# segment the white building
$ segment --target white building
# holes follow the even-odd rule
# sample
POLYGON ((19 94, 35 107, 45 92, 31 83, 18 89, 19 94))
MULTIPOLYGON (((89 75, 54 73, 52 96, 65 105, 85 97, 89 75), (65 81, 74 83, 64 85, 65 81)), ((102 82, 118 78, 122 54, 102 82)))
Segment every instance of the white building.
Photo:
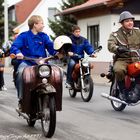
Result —
POLYGON ((43 18, 45 27, 44 28, 44 33, 45 31, 48 35, 52 35, 53 33, 49 26, 48 25, 48 18, 52 20, 54 19, 54 15, 58 12, 58 9, 60 9, 60 3, 58 3, 62 0, 41 0, 39 3, 34 9, 31 13, 26 19, 25 21, 15 28, 15 29, 19 29, 21 33, 22 32, 28 30, 28 23, 27 23, 29 18, 33 15, 39 15, 43 18))
POLYGON ((112 61, 112 55, 108 50, 107 45, 107 41, 111 32, 116 31, 120 26, 119 22, 118 24, 119 19, 119 15, 122 11, 127 10, 131 12, 135 17, 136 22, 136 26, 140 27, 140 12, 139 10, 140 4, 139 0, 131 1, 133 0, 89 0, 86 2, 78 6, 67 9, 61 12, 60 14, 64 15, 68 15, 72 14, 76 17, 78 21, 78 25, 80 26, 81 30, 81 35, 87 38, 95 48, 100 45, 104 48, 97 54, 97 58, 95 59, 94 60, 94 66, 95 64, 94 70, 96 73, 107 72, 108 70, 108 66, 110 61, 112 61))
MULTIPOLYGON (((12 21, 16 21, 18 24, 18 26, 13 30, 17 30, 17 28, 20 32, 19 33, 26 31, 29 29, 28 26, 28 19, 33 15, 40 15, 43 19, 45 27, 44 28, 44 32, 48 34, 49 35, 53 35, 53 33, 51 29, 48 25, 48 17, 50 20, 54 20, 54 16, 57 12, 58 14, 58 9, 60 9, 61 0, 27 0, 8 0, 8 19, 12 21), (26 10, 26 14, 25 12, 26 10)), ((9 66, 10 64, 10 62, 9 57, 7 57, 5 62, 5 66, 9 66)))

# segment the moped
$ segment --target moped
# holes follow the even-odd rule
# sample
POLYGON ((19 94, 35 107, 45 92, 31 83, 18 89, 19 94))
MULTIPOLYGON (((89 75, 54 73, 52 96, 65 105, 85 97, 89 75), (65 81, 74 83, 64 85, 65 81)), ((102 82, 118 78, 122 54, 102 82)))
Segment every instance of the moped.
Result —
MULTIPOLYGON (((93 69, 93 65, 94 64, 90 63, 90 60, 88 56, 84 58, 80 58, 81 56, 77 54, 74 54, 74 55, 79 57, 79 59, 78 63, 75 64, 72 74, 73 83, 72 84, 72 88, 67 88, 69 89, 69 93, 70 97, 75 98, 77 94, 77 92, 80 92, 81 94, 81 96, 84 102, 89 102, 91 100, 93 93, 94 88, 94 84, 93 80, 91 76, 91 69, 93 69)), ((102 48, 102 46, 100 46, 96 49, 95 53, 100 51, 102 48)))
POLYGON ((139 92, 135 92, 136 78, 140 77, 140 55, 139 50, 129 50, 129 52, 133 58, 134 58, 138 61, 133 62, 129 64, 128 63, 127 69, 127 73, 125 77, 125 88, 129 91, 127 95, 127 99, 126 101, 122 100, 120 96, 121 94, 117 81, 115 77, 115 74, 113 70, 113 65, 115 61, 114 59, 113 63, 110 63, 109 68, 109 70, 107 74, 102 73, 101 76, 101 77, 105 77, 110 80, 108 81, 111 82, 110 91, 110 93, 109 94, 105 93, 101 93, 102 97, 109 99, 111 102, 111 104, 115 111, 123 111, 127 105, 130 106, 134 106, 140 103, 140 89, 139 92), (135 96, 138 97, 135 100, 135 101, 131 99, 135 96))
MULTIPOLYGON (((49 60, 55 59, 55 56, 49 56, 51 57, 35 59, 37 58, 24 57, 23 59, 33 61, 37 63, 37 65, 26 67, 23 72, 23 98, 21 104, 21 110, 17 109, 15 110, 18 112, 19 116, 22 116, 27 122, 29 126, 33 127, 38 119, 41 121, 42 131, 44 135, 44 136, 49 138, 52 137, 55 131, 56 123, 56 111, 61 111, 62 109, 62 81, 63 77, 61 69, 57 66, 53 64, 49 64, 49 60)), ((10 57, 14 58, 12 55, 10 57)))

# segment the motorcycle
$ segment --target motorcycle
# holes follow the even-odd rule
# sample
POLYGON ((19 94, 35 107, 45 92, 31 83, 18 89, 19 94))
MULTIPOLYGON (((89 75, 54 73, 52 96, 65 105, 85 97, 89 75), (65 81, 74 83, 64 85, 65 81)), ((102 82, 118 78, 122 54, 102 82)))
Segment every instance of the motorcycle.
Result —
MULTIPOLYGON (((81 57, 77 54, 75 54, 73 55, 80 57, 79 62, 75 64, 72 74, 73 83, 72 84, 72 88, 67 88, 69 89, 69 93, 70 97, 75 98, 77 94, 77 92, 80 92, 81 94, 81 96, 84 102, 89 102, 91 99, 93 94, 94 86, 93 80, 91 76, 91 69, 93 68, 93 64, 90 63, 87 56, 87 58, 80 58, 81 57)), ((102 48, 102 46, 100 46, 96 49, 95 53, 100 51, 102 48)))
POLYGON ((105 77, 110 80, 108 81, 111 82, 110 90, 110 94, 102 93, 101 96, 110 100, 111 102, 111 104, 115 111, 123 111, 127 105, 130 106, 134 106, 139 104, 140 102, 140 92, 138 93, 136 101, 134 101, 132 100, 133 96, 136 96, 136 92, 134 91, 136 83, 136 77, 137 79, 140 75, 140 55, 139 51, 135 50, 131 50, 128 52, 132 55, 131 56, 135 57, 138 61, 128 64, 127 69, 127 73, 125 77, 125 88, 129 91, 127 96, 127 100, 125 101, 120 98, 121 92, 120 92, 118 84, 116 79, 115 76, 113 69, 113 64, 110 63, 109 68, 109 70, 107 74, 102 73, 101 76, 101 77, 105 77))
MULTIPOLYGON (((37 120, 41 120, 42 131, 45 137, 49 138, 53 136, 55 131, 56 123, 56 111, 61 111, 62 109, 62 78, 63 76, 60 68, 57 66, 53 64, 49 64, 48 61, 56 58, 54 57, 56 56, 50 56, 50 57, 38 59, 28 57, 24 57, 23 59, 33 61, 37 63, 37 65, 33 66, 26 67, 23 72, 23 98, 21 104, 21 110, 17 109, 16 108, 17 113, 25 119, 30 127, 34 126, 37 120)), ((15 57, 11 55, 12 59, 13 58, 15 57)))

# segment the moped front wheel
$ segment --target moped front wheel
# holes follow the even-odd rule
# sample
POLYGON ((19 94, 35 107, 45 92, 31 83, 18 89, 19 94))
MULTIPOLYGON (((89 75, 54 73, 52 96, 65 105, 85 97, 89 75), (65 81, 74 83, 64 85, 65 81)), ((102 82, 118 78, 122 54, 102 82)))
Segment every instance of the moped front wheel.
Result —
MULTIPOLYGON (((120 95, 119 91, 119 88, 117 82, 115 81, 113 81, 110 88, 110 96, 112 96, 118 98, 119 98, 119 93, 120 95)), ((123 111, 125 109, 126 105, 122 103, 117 103, 119 102, 113 101, 111 99, 111 104, 115 111, 123 111)))
POLYGON ((56 123, 56 107, 54 95, 46 95, 45 97, 44 95, 42 106, 42 116, 41 121, 42 129, 44 136, 48 138, 52 137, 55 131, 56 123))
POLYGON ((84 84, 84 89, 81 89, 81 96, 83 100, 83 101, 88 102, 90 101, 93 95, 94 85, 93 81, 90 75, 86 76, 85 76, 83 80, 84 84))

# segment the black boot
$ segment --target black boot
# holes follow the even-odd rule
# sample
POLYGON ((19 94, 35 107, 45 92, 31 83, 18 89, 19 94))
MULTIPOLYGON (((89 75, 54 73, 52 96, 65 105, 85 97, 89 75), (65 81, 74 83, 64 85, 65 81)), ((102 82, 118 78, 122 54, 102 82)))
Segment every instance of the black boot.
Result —
POLYGON ((23 112, 22 111, 22 101, 21 98, 18 102, 18 107, 19 111, 23 112))
POLYGON ((120 99, 124 101, 127 101, 127 98, 129 90, 127 89, 126 89, 125 85, 125 81, 123 79, 122 81, 118 81, 118 85, 120 90, 120 99))

